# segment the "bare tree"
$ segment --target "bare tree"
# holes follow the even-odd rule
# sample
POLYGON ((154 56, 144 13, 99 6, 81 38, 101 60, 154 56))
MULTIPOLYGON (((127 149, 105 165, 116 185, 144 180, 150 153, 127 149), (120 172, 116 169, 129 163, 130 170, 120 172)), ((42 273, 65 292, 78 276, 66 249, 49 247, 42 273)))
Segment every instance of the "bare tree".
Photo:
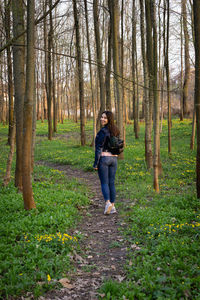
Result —
POLYGON ((99 126, 99 123, 100 117, 102 113, 106 108, 105 95, 105 88, 103 72, 102 56, 102 52, 100 40, 100 26, 99 21, 98 4, 98 0, 94 0, 93 3, 93 13, 94 23, 95 35, 96 47, 97 65, 99 82, 100 92, 100 110, 98 115, 97 126, 99 126))
POLYGON ((146 133, 145 137, 146 141, 146 158, 147 168, 149 169, 153 167, 153 163, 152 148, 151 141, 152 121, 152 111, 153 91, 153 47, 152 42, 153 44, 152 37, 152 28, 151 13, 150 0, 145 0, 145 9, 146 15, 145 13, 146 21, 146 33, 147 53, 148 77, 149 88, 148 93, 148 100, 146 103, 146 115, 147 113, 146 120, 146 133))
POLYGON ((199 1, 197 0, 193 0, 193 5, 194 21, 195 41, 195 100, 196 114, 197 134, 197 145, 196 166, 196 182, 197 194, 197 198, 200 198, 200 20, 199 15, 200 17, 200 10, 199 1))
MULTIPOLYGON (((11 140, 11 136, 16 136, 14 135, 16 134, 13 135, 12 130, 14 130, 14 110, 13 91, 13 74, 12 67, 11 50, 9 45, 6 49, 7 53, 7 64, 8 68, 7 72, 8 76, 8 86, 9 106, 9 127, 8 140, 8 144, 12 145, 11 144, 12 142, 11 140)), ((10 23, 10 4, 6 1, 8 0, 4 0, 5 12, 4 24, 5 28, 6 36, 6 41, 8 42, 10 39, 10 32, 11 28, 10 23)))
POLYGON ((35 208, 35 203, 33 198, 32 183, 32 132, 33 118, 34 94, 34 90, 35 86, 34 82, 35 78, 35 52, 34 47, 35 39, 34 35, 35 29, 34 21, 35 9, 35 0, 29 0, 27 4, 27 44, 26 67, 26 85, 24 106, 23 137, 23 189, 24 209, 29 210, 35 208))
POLYGON ((12 1, 13 28, 13 35, 15 39, 15 43, 13 47, 13 64, 14 78, 15 100, 16 126, 16 158, 15 181, 15 185, 18 189, 22 191, 22 162, 23 158, 22 151, 22 144, 23 138, 22 134, 23 130, 23 109, 24 105, 25 83, 25 75, 24 71, 25 61, 25 49, 24 44, 25 46, 24 34, 22 35, 24 32, 24 13, 23 0, 16 1, 12 1))
POLYGON ((189 37, 187 25, 187 15, 186 4, 186 0, 182 0, 182 9, 183 23, 184 39, 185 43, 184 47, 185 53, 185 72, 183 88, 183 113, 186 118, 189 114, 188 94, 189 83, 190 79, 190 66, 189 47, 189 37))
POLYGON ((85 133, 85 116, 84 97, 84 88, 83 75, 83 71, 82 60, 80 35, 79 22, 78 14, 77 9, 77 5, 76 0, 73 0, 73 5, 74 19, 76 35, 76 44, 77 58, 78 70, 79 88, 79 92, 80 112, 80 116, 81 136, 81 145, 84 146, 86 142, 85 133))

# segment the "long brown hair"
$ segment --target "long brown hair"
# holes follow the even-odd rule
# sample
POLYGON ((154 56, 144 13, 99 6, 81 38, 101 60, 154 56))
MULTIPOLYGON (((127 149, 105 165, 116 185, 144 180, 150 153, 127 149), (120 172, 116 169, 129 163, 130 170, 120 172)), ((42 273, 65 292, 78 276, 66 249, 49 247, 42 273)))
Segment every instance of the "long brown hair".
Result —
POLYGON ((119 136, 120 134, 120 132, 118 128, 114 123, 114 116, 112 112, 110 111, 105 111, 101 114, 105 113, 103 114, 106 114, 108 121, 108 125, 107 125, 111 135, 114 136, 119 136))

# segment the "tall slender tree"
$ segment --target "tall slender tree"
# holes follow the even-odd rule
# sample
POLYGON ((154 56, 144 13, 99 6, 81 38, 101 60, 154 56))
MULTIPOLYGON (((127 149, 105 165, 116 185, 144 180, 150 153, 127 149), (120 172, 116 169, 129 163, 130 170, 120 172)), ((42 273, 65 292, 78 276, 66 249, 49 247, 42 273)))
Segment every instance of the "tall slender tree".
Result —
POLYGON ((117 0, 111 0, 111 9, 112 19, 111 17, 112 23, 112 30, 113 44, 112 42, 113 48, 113 64, 115 83, 115 87, 116 95, 117 105, 118 119, 117 117, 118 122, 118 126, 122 137, 123 137, 123 101, 121 91, 121 78, 120 74, 119 57, 119 43, 118 39, 119 33, 119 4, 117 0))
POLYGON ((74 19, 76 35, 76 46, 77 58, 78 70, 79 88, 79 92, 80 112, 80 117, 81 137, 81 145, 84 146, 86 142, 85 131, 85 116, 84 97, 84 90, 83 71, 82 59, 81 46, 80 35, 79 20, 78 16, 77 5, 76 0, 73 0, 73 5, 74 19))
POLYGON ((184 38, 185 44, 184 42, 185 60, 185 71, 183 89, 183 111, 184 117, 188 117, 189 115, 189 108, 188 97, 188 93, 190 78, 190 64, 189 45, 189 37, 187 25, 187 17, 186 0, 182 0, 182 8, 183 24, 184 38))
POLYGON ((145 8, 146 28, 146 40, 147 46, 146 44, 147 52, 146 50, 147 54, 148 76, 148 82, 149 86, 148 95, 148 101, 146 107, 147 108, 146 115, 147 113, 146 120, 146 137, 145 135, 146 141, 146 158, 147 168, 149 169, 153 167, 152 143, 151 139, 152 125, 152 111, 153 91, 153 51, 152 28, 151 9, 150 0, 145 0, 145 8))
POLYGON ((100 28, 98 6, 98 0, 94 0, 93 3, 93 11, 94 25, 95 37, 96 45, 96 49, 97 65, 99 82, 100 94, 100 110, 98 115, 97 126, 98 127, 99 127, 99 123, 100 117, 102 113, 106 108, 105 95, 105 86, 103 72, 102 55, 102 51, 100 39, 100 28))
MULTIPOLYGON (((11 50, 9 45, 6 49, 7 53, 7 63, 8 71, 7 69, 8 79, 8 86, 9 106, 9 127, 8 140, 8 144, 12 145, 11 144, 11 137, 15 136, 15 133, 13 136, 12 130, 14 130, 14 110, 13 91, 13 72, 12 67, 11 50)), ((8 42, 10 39, 10 32, 11 28, 10 23, 10 3, 6 0, 4 0, 5 14, 4 23, 6 35, 6 41, 8 42)))
POLYGON ((16 158, 15 181, 15 185, 18 189, 22 191, 22 165, 23 157, 22 150, 23 134, 22 136, 23 130, 23 109, 24 105, 25 85, 25 74, 24 70, 25 66, 25 42, 24 31, 24 7, 23 0, 17 1, 12 1, 13 29, 13 35, 15 39, 15 43, 13 46, 13 63, 14 79, 15 101, 16 125, 16 158))
POLYGON ((200 14, 200 10, 199 1, 197 0, 193 0, 193 4, 194 22, 195 42, 195 106, 196 110, 197 138, 197 145, 196 166, 196 180, 197 198, 200 198, 200 17, 199 19, 200 14))
POLYGON ((23 172, 23 190, 24 208, 27 210, 35 208, 35 203, 33 198, 32 181, 32 163, 31 165, 32 159, 32 136, 33 114, 34 98, 34 93, 35 83, 34 85, 35 77, 35 52, 34 48, 35 44, 35 27, 34 23, 35 7, 35 0, 29 0, 27 4, 27 44, 26 67, 26 83, 25 96, 24 107, 23 130, 23 168, 22 166, 23 172))
POLYGON ((169 60, 168 56, 169 50, 169 27, 170 13, 169 0, 165 0, 167 3, 167 32, 166 41, 165 58, 165 64, 167 83, 167 90, 168 108, 168 152, 170 155, 171 151, 171 121, 172 123, 171 116, 171 105, 170 88, 170 82, 169 65, 169 60))

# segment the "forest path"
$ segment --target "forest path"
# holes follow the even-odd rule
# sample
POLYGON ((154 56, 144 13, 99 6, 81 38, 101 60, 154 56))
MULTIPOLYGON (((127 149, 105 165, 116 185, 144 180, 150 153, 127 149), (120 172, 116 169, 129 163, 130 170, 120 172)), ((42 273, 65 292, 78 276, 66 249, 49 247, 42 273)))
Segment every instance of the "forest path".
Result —
MULTIPOLYGON (((39 298, 41 300, 48 300, 52 299, 57 300, 83 299, 92 300, 98 299, 99 294, 98 294, 97 290, 105 280, 109 280, 111 278, 120 282, 124 280, 125 274, 123 267, 127 257, 125 242, 119 231, 119 227, 125 226, 125 223, 120 219, 119 214, 104 215, 104 201, 101 193, 100 184, 97 172, 85 172, 79 169, 74 169, 68 165, 61 165, 44 162, 40 162, 40 163, 64 172, 68 178, 72 177, 77 179, 82 183, 86 184, 91 192, 91 204, 85 214, 84 214, 81 222, 76 229, 74 236, 78 230, 83 234, 84 238, 80 243, 81 251, 80 255, 76 253, 73 256, 73 260, 77 271, 68 275, 69 281, 66 286, 58 290, 49 291, 46 295, 39 298)), ((105 295, 99 295, 103 297, 105 295)))

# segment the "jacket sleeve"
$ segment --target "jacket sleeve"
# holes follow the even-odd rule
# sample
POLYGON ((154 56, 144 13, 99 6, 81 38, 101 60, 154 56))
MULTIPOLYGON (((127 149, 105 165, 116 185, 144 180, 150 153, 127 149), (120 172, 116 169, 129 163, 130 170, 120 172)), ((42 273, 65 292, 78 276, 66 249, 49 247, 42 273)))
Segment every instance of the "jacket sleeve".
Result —
POLYGON ((105 142, 106 134, 105 130, 102 128, 98 133, 95 140, 95 160, 93 166, 95 168, 99 167, 98 166, 98 165, 100 158, 103 147, 105 142))

